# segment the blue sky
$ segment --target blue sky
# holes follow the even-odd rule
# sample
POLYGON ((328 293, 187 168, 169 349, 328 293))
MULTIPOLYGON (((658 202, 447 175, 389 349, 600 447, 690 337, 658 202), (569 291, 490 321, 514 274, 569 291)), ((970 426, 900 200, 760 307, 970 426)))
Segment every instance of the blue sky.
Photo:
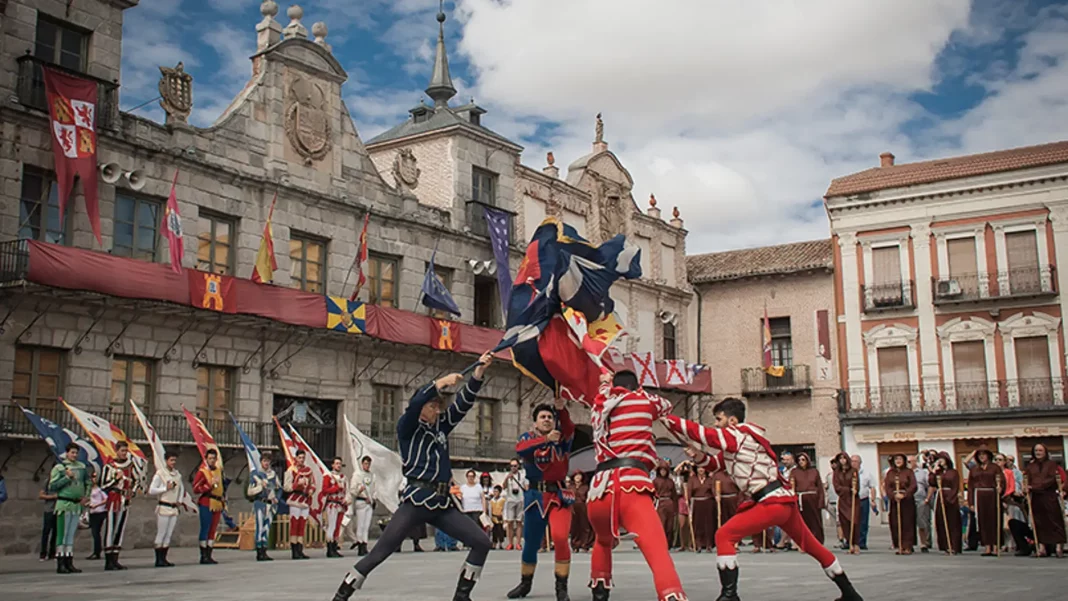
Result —
MULTIPOLYGON (((906 0, 894 3, 824 0, 741 3, 731 0, 667 0, 655 4, 633 0, 448 0, 447 43, 459 103, 473 98, 490 111, 482 123, 525 146, 523 162, 539 169, 551 149, 562 167, 589 151, 595 113, 604 112, 607 140, 635 178, 634 197, 641 207, 654 192, 662 208, 678 206, 689 230, 688 251, 693 253, 817 238, 829 234, 820 198, 832 178, 877 165, 879 152, 890 150, 902 162, 1068 139, 1068 3, 1018 0, 906 0)), ((126 110, 156 97, 157 67, 182 61, 194 78, 194 124, 208 127, 249 78, 260 5, 254 0, 146 0, 125 12, 122 105, 126 110)), ((427 85, 436 33, 437 0, 308 0, 301 4, 307 29, 319 20, 329 24, 328 44, 350 77, 342 93, 364 141, 404 119, 427 85)), ((137 112, 162 121, 156 102, 137 112)), ((278 20, 285 26, 287 4, 281 2, 278 20)))

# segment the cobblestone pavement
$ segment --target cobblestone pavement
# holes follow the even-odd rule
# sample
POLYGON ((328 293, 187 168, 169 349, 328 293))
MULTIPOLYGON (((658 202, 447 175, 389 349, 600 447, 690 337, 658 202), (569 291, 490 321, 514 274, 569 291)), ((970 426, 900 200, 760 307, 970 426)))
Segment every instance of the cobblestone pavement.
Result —
MULTIPOLYGON (((123 572, 103 572, 103 563, 76 559, 76 565, 86 571, 79 575, 58 576, 54 572, 54 562, 39 563, 36 557, 0 556, 0 598, 4 601, 118 601, 159 598, 169 601, 257 601, 282 598, 297 601, 328 601, 354 558, 325 560, 323 550, 311 550, 312 560, 299 562, 289 561, 287 552, 275 551, 273 563, 256 563, 251 552, 216 550, 217 566, 198 566, 196 548, 171 549, 170 559, 179 565, 169 569, 152 568, 152 550, 124 552, 122 560, 130 569, 123 572)), ((898 557, 887 550, 888 542, 874 539, 871 551, 858 557, 841 556, 841 562, 867 601, 974 601, 1014 599, 1026 590, 1028 601, 1063 599, 1068 564, 1061 560, 1006 557, 985 559, 974 554, 951 558, 933 554, 898 557), (905 592, 888 595, 882 592, 891 573, 905 592), (939 594, 930 592, 934 585, 942 587, 939 594)), ((353 601, 449 601, 465 553, 411 553, 406 542, 404 552, 389 559, 369 579, 364 589, 354 596, 353 601)), ((753 555, 745 548, 740 556, 742 598, 746 601, 825 601, 837 598, 836 590, 812 560, 796 552, 753 555)), ((649 572, 634 544, 626 540, 617 549, 615 564, 616 585, 612 601, 655 601, 649 572)), ((713 554, 674 553, 674 558, 689 597, 694 601, 713 600, 719 592, 713 554)), ((493 551, 473 597, 477 601, 501 600, 518 579, 519 552, 493 551)), ((551 556, 542 552, 532 600, 553 601, 551 556)), ((581 553, 572 562, 571 597, 577 601, 590 599, 584 583, 589 569, 589 554, 581 553)))

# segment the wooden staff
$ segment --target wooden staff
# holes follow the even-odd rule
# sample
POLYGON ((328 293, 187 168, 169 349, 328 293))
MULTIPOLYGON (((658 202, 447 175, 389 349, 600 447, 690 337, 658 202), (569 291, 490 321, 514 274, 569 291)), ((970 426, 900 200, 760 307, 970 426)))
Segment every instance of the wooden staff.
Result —
POLYGON ((715 480, 715 494, 717 514, 717 531, 722 527, 721 502, 721 492, 722 482, 719 480, 715 480))
MULTIPOLYGON (((685 502, 688 509, 689 519, 689 527, 693 552, 697 553, 694 525, 695 518, 693 505, 690 499, 689 482, 685 489, 685 502)), ((694 465, 694 469, 691 474, 691 478, 696 478, 696 465, 694 465)))
POLYGON ((897 544, 898 548, 896 554, 903 554, 902 524, 901 505, 900 499, 898 495, 900 487, 900 475, 895 473, 894 482, 894 495, 896 504, 897 522, 897 544))
POLYGON ((1001 556, 1002 521, 1002 508, 1001 501, 1002 479, 996 476, 995 480, 995 484, 997 499, 997 518, 996 539, 997 545, 996 554, 997 558, 1001 556))
POLYGON ((801 499, 801 495, 798 493, 796 485, 796 479, 791 472, 790 481, 790 485, 791 489, 797 497, 798 501, 798 507, 799 511, 803 511, 803 505, 801 499))
POLYGON ((1031 489, 1029 483, 1028 477, 1025 473, 1023 476, 1023 484, 1026 494, 1028 506, 1028 515, 1031 525, 1035 542, 1035 557, 1040 558, 1039 540, 1038 536, 1037 525, 1034 519, 1033 512, 1033 507, 1031 489))
POLYGON ((941 475, 936 476, 936 481, 938 488, 938 493, 941 510, 947 542, 947 550, 950 555, 954 555, 954 549, 952 545, 952 539, 950 535, 950 530, 944 500, 944 490, 942 484, 943 480, 941 475))
POLYGON ((855 546, 854 543, 854 536, 856 517, 856 508, 858 500, 857 496, 858 486, 858 476, 856 472, 853 473, 851 485, 851 499, 850 522, 850 532, 849 539, 850 553, 852 554, 855 546))

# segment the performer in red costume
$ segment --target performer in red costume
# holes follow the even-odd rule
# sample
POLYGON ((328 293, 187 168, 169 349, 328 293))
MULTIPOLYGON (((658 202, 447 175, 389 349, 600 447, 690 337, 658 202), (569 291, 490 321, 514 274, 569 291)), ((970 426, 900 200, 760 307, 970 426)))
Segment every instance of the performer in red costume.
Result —
POLYGON ((744 423, 746 409, 744 402, 736 398, 726 398, 713 408, 715 427, 709 428, 673 415, 667 415, 662 419, 670 429, 708 447, 720 450, 716 455, 710 455, 687 449, 697 464, 711 470, 722 468, 750 498, 740 506, 737 513, 718 530, 715 537, 718 567, 722 589, 718 601, 738 601, 737 543, 745 537, 758 533, 769 527, 778 526, 804 551, 817 560, 841 591, 840 601, 862 601, 833 554, 815 539, 805 525, 798 507, 797 497, 778 473, 776 455, 762 428, 753 424, 744 423))
POLYGON ((310 559, 303 552, 305 533, 310 510, 315 493, 315 483, 311 468, 305 465, 306 455, 304 450, 300 449, 293 455, 293 465, 289 466, 284 476, 284 490, 288 495, 287 503, 289 508, 290 520, 290 537, 291 557, 295 560, 310 559))
POLYGON ((612 548, 619 535, 620 525, 636 537, 636 542, 651 570, 659 601, 687 601, 686 597, 669 551, 667 539, 654 504, 655 489, 650 473, 658 463, 652 421, 668 414, 672 408, 670 402, 641 388, 637 377, 632 371, 620 371, 614 374, 602 369, 599 392, 591 406, 591 420, 594 430, 594 443, 598 465, 592 480, 588 498, 588 515, 596 536, 591 562, 591 587, 594 601, 607 601, 612 584, 612 548))
POLYGON ((340 539, 343 531, 342 524, 342 519, 348 508, 348 490, 347 479, 342 471, 344 464, 341 457, 335 457, 331 463, 332 471, 324 478, 322 490, 319 495, 324 508, 325 520, 324 528, 326 532, 327 550, 326 557, 331 558, 340 558, 344 556, 339 553, 340 539))

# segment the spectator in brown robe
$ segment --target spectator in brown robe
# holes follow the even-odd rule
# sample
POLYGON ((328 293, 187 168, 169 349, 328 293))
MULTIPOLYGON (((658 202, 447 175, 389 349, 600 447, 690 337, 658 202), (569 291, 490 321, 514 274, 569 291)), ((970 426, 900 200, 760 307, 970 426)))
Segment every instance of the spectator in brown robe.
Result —
POLYGON ((838 521, 849 546, 849 554, 860 554, 860 504, 858 483, 859 475, 852 466, 850 456, 843 452, 835 456, 832 484, 838 497, 837 505, 838 515, 838 521))
POLYGON ((1003 470, 993 463, 993 453, 985 447, 978 449, 975 453, 977 464, 969 469, 968 484, 969 505, 975 514, 977 529, 982 544, 985 548, 981 556, 992 556, 996 554, 1001 527, 1000 491, 1005 489, 1003 470))
POLYGON ((571 543, 573 551, 588 551, 593 547, 594 535, 587 515, 587 500, 589 489, 582 472, 575 472, 572 476, 572 489, 575 495, 575 501, 572 505, 571 536, 571 543))
POLYGON ((661 462, 657 468, 653 483, 654 487, 656 509, 666 538, 670 542, 674 540, 677 508, 678 492, 669 467, 666 462, 661 462))
POLYGON ((803 520, 809 530, 822 545, 825 539, 823 526, 822 511, 826 506, 825 490, 817 468, 813 467, 811 461, 806 453, 800 453, 797 457, 797 466, 791 473, 791 478, 795 492, 799 499, 799 505, 803 520))
POLYGON ((962 553, 962 528, 959 499, 960 475, 954 468, 952 458, 946 453, 941 451, 928 477, 929 487, 927 502, 930 503, 933 497, 934 528, 937 538, 939 549, 949 555, 962 553))
POLYGON ((889 525, 893 544, 897 554, 911 555, 914 550, 916 535, 916 507, 914 496, 918 487, 913 470, 908 465, 908 458, 903 454, 896 454, 891 457, 891 466, 883 479, 884 496, 889 499, 889 525))
POLYGON ((711 551, 713 547, 716 519, 716 513, 714 481, 703 467, 698 467, 696 476, 690 478, 688 485, 690 498, 692 504, 691 515, 697 552, 705 550, 711 551))
POLYGON ((1044 445, 1036 444, 1031 451, 1032 458, 1024 468, 1025 487, 1030 493, 1034 523, 1034 534, 1040 546, 1039 555, 1047 557, 1052 553, 1051 547, 1055 547, 1056 555, 1063 558, 1063 547, 1066 542, 1066 533, 1062 508, 1060 504, 1057 478, 1059 471, 1057 465, 1049 459, 1048 451, 1044 445))

